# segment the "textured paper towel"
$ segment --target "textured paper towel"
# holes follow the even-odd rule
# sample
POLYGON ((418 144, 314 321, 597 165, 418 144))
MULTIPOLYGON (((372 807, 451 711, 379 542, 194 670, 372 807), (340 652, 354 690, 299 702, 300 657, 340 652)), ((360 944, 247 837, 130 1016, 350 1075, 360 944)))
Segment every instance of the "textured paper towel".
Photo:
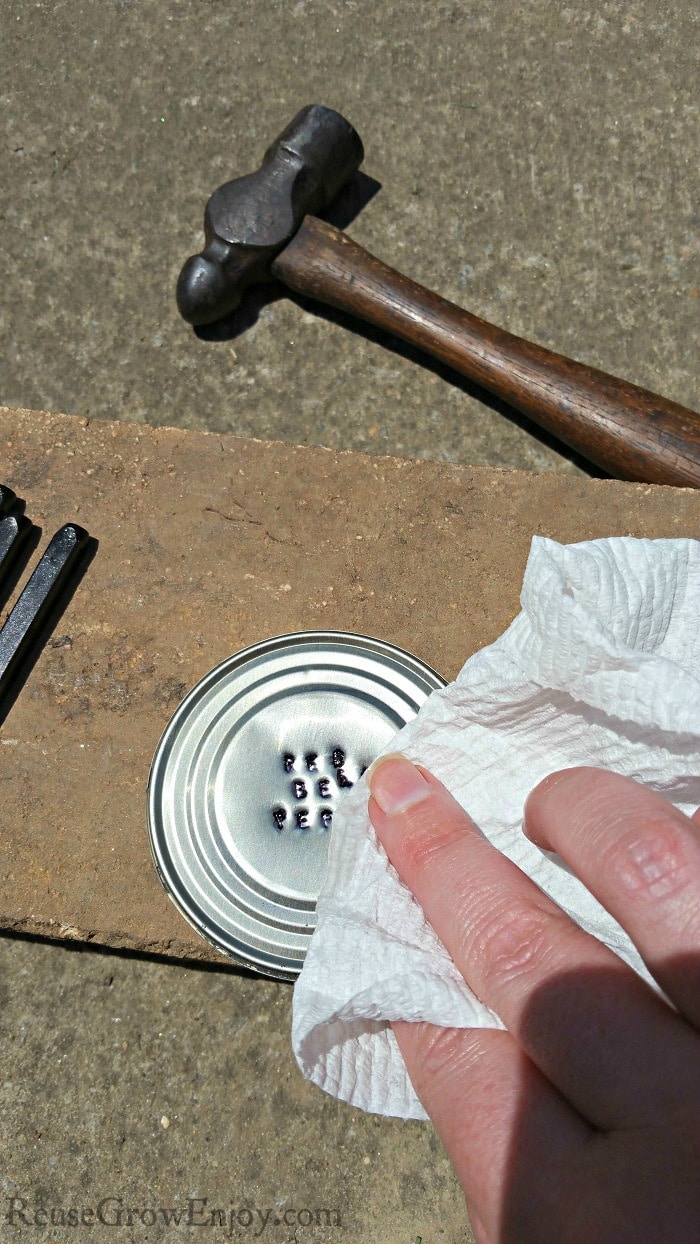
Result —
MULTIPOLYGON (((572 917, 644 975, 644 967, 625 933, 559 860, 540 851, 521 834, 523 801, 536 783, 555 769, 584 764, 607 768, 642 781, 689 814, 700 802, 700 541, 617 538, 566 546, 534 537, 523 581, 521 612, 501 638, 469 659, 453 684, 432 694, 414 721, 397 734, 386 751, 400 750, 435 773, 468 811, 490 841, 513 860, 572 917)), ((415 901, 387 860, 367 817, 367 787, 363 778, 346 797, 335 818, 326 879, 318 905, 318 924, 294 992, 292 1042, 302 1073, 330 1094, 371 1112, 425 1119, 388 1021, 401 1018, 457 1027, 502 1027, 501 1021, 471 993, 415 901)))

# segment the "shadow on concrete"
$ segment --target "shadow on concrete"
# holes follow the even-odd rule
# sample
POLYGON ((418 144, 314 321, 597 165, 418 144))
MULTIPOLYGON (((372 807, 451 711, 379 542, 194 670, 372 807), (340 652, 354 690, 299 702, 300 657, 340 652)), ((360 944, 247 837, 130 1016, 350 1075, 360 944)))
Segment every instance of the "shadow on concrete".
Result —
POLYGON ((427 370, 471 398, 509 420, 533 436, 544 446, 552 449, 594 478, 608 479, 610 475, 559 440, 546 430, 482 387, 459 373, 446 364, 396 336, 319 302, 287 291, 287 297, 302 309, 380 346, 393 354, 427 370))
MULTIPOLYGON (((122 947, 111 947, 87 941, 52 937, 4 928, 0 933, 0 937, 10 940, 28 942, 57 947, 68 952, 107 956, 187 969, 191 971, 232 975, 252 980, 269 981, 273 978, 263 976, 235 963, 193 960, 182 956, 144 951, 122 947)), ((292 984, 285 981, 276 981, 281 984, 292 984)))
MULTIPOLYGON (((210 342, 229 342, 242 335, 256 324, 263 309, 285 297, 308 313, 324 319, 387 350, 396 356, 427 370, 476 401, 511 421, 537 439, 542 445, 555 451, 594 478, 610 478, 609 474, 560 441, 550 433, 480 386, 442 362, 396 336, 318 301, 295 294, 278 282, 271 281, 247 289, 240 305, 232 315, 214 323, 192 329, 200 340, 210 342)), ((327 211, 321 214, 321 218, 341 229, 346 229, 381 188, 380 183, 358 170, 350 180, 327 211)))

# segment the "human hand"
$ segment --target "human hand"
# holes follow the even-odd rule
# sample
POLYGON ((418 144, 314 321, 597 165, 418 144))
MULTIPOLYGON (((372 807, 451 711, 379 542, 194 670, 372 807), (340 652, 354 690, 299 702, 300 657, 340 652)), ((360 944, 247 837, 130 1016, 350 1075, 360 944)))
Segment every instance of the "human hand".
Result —
POLYGON ((416 1092, 434 1122, 463 1187, 477 1244, 696 1244, 700 1237, 700 811, 690 821, 659 795, 631 780, 603 770, 576 768, 554 773, 537 786, 526 802, 524 832, 540 847, 557 852, 626 930, 672 1008, 611 951, 572 922, 520 869, 488 843, 468 816, 436 778, 399 756, 381 758, 368 774, 370 819, 393 866, 414 895, 472 991, 501 1017, 507 1030, 442 1029, 425 1023, 395 1022, 393 1029, 416 1092))

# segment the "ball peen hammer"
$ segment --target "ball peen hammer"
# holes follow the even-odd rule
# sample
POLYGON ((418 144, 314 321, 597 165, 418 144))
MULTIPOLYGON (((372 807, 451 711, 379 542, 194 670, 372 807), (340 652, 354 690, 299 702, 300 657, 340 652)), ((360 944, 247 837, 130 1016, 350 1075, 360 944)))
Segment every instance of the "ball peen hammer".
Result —
POLYGON ((672 401, 520 338, 469 313, 385 265, 336 228, 312 215, 325 209, 363 161, 364 151, 358 133, 340 114, 319 104, 305 107, 269 147, 258 170, 221 186, 210 198, 205 211, 205 249, 185 262, 177 284, 177 303, 183 318, 195 326, 216 321, 235 310, 247 285, 277 278, 293 291, 354 314, 430 353, 530 418, 592 462, 620 479, 700 488, 700 416, 672 401))

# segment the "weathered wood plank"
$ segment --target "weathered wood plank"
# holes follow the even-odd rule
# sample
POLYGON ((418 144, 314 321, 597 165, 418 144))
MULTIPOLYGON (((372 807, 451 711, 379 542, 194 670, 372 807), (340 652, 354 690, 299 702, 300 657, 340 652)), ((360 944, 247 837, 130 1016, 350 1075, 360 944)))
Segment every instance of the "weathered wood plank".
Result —
POLYGON ((0 408, 0 478, 26 500, 28 515, 45 530, 36 557, 60 524, 75 519, 100 541, 98 554, 0 731, 0 928, 201 959, 218 957, 172 908, 151 865, 145 819, 146 781, 159 735, 180 698, 208 669, 237 649, 272 635, 299 629, 337 628, 375 635, 411 650, 450 678, 473 651, 496 638, 518 610, 518 594, 531 537, 538 532, 566 542, 620 534, 652 537, 695 536, 700 532, 700 492, 358 455, 191 432, 0 408))

